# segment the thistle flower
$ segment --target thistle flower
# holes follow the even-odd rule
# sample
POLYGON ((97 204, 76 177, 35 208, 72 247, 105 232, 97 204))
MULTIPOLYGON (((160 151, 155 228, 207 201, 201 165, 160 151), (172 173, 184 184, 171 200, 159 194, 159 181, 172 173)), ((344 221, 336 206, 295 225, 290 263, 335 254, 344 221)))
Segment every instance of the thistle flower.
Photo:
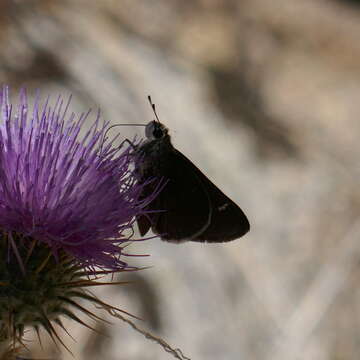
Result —
POLYGON ((140 214, 144 201, 139 201, 141 187, 136 185, 130 169, 131 162, 130 149, 121 150, 112 148, 110 143, 100 151, 100 144, 105 128, 98 129, 99 117, 80 141, 79 134, 88 114, 82 114, 77 121, 73 113, 66 119, 67 106, 63 111, 63 102, 59 98, 53 110, 49 107, 48 100, 42 108, 37 97, 32 113, 29 113, 25 92, 21 92, 19 105, 15 114, 8 100, 8 91, 5 87, 0 96, 0 106, 3 116, 3 122, 0 126, 0 229, 4 232, 15 232, 48 244, 55 256, 60 248, 88 266, 97 266, 115 269, 127 265, 118 257, 121 253, 120 243, 127 241, 126 230, 131 230, 134 216, 140 214))
POLYGON ((88 278, 89 274, 95 276, 100 273, 125 270, 129 267, 123 259, 123 243, 129 241, 135 217, 142 214, 144 206, 150 199, 140 199, 142 186, 137 184, 132 171, 131 148, 114 148, 111 142, 101 146, 107 125, 99 126, 99 115, 88 131, 81 138, 80 133, 89 114, 83 114, 77 119, 74 114, 68 115, 69 102, 65 104, 60 97, 52 109, 47 99, 42 106, 38 96, 31 110, 28 104, 25 91, 21 91, 17 110, 10 104, 8 88, 4 87, 0 94, 0 108, 2 116, 0 127, 0 343, 9 341, 21 343, 25 327, 31 325, 37 330, 41 325, 54 339, 59 338, 51 322, 61 324, 60 316, 64 315, 83 323, 70 308, 77 308, 92 317, 96 317, 73 299, 80 298, 104 305, 101 301, 84 291, 84 287, 99 284, 88 278))

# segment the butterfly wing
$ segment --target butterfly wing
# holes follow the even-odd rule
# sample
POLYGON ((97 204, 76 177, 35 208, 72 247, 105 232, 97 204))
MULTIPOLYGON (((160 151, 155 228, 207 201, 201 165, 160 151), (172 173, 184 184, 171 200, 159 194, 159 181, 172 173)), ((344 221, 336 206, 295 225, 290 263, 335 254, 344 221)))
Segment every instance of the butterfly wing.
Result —
POLYGON ((209 225, 200 234, 193 236, 191 240, 201 242, 224 242, 233 240, 242 236, 248 232, 250 228, 249 222, 246 216, 239 206, 236 204, 217 187, 188 159, 181 153, 176 150, 179 159, 181 157, 183 162, 187 162, 192 168, 192 173, 195 174, 202 185, 203 190, 207 193, 210 202, 211 212, 211 217, 209 225))
MULTIPOLYGON (((159 234, 162 240, 174 242, 179 242, 193 239, 198 236, 209 226, 211 217, 211 205, 209 195, 203 185, 203 183, 194 169, 195 167, 189 160, 176 150, 173 147, 170 151, 162 152, 161 157, 157 156, 153 156, 151 160, 148 159, 148 167, 152 167, 152 172, 156 177, 161 178, 166 182, 162 190, 156 197, 147 207, 148 214, 141 216, 137 219, 140 233, 143 236, 151 227, 155 234, 159 234)), ((149 184, 144 190, 144 197, 152 193, 154 185, 149 184)), ((146 169, 147 177, 149 177, 149 169, 146 169)))
MULTIPOLYGON (((173 147, 170 152, 160 158, 151 161, 155 173, 168 181, 163 189, 146 210, 151 211, 148 215, 139 217, 138 222, 140 232, 143 236, 151 227, 154 232, 160 235, 163 240, 178 242, 189 240, 200 242, 224 242, 233 240, 242 236, 249 231, 250 226, 247 217, 239 207, 219 189, 188 159, 173 147)), ((154 189, 148 188, 146 195, 151 193, 154 189)))

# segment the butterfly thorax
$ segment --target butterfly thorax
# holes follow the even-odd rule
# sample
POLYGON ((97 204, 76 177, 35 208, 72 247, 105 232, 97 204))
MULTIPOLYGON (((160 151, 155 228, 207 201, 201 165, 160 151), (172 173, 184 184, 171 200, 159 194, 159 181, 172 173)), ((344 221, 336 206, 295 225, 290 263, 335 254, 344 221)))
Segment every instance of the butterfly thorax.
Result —
POLYGON ((165 166, 169 155, 174 149, 171 143, 171 139, 167 128, 162 124, 156 121, 151 121, 146 127, 146 134, 147 140, 140 145, 136 152, 136 153, 140 161, 137 171, 140 179, 156 176, 157 174, 162 173, 161 169, 165 166))

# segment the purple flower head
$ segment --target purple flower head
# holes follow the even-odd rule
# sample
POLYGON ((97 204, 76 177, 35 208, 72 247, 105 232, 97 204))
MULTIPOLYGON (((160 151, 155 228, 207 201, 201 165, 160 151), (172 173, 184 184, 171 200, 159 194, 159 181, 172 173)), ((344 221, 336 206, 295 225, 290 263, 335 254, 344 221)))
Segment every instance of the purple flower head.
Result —
POLYGON ((83 126, 89 115, 84 113, 77 119, 74 114, 67 115, 68 105, 59 97, 53 108, 49 104, 48 99, 42 106, 38 96, 32 108, 28 106, 25 90, 20 91, 19 103, 15 109, 9 102, 7 86, 0 93, 0 108, 2 116, 0 127, 0 228, 3 232, 20 234, 26 242, 28 238, 47 244, 52 250, 55 257, 61 249, 73 256, 86 266, 90 267, 97 266, 110 269, 118 269, 127 266, 120 258, 121 252, 121 243, 129 240, 135 216, 140 215, 147 199, 140 200, 142 187, 136 183, 132 172, 131 148, 114 148, 111 143, 101 146, 106 126, 99 127, 99 115, 90 129, 81 136, 84 131, 83 126))

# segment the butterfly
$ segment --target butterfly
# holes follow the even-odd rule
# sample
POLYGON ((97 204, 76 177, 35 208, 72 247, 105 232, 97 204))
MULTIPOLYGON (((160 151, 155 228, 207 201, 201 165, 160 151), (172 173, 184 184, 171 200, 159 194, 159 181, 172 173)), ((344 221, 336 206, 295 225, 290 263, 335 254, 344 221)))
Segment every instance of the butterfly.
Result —
POLYGON ((250 225, 246 216, 239 206, 228 197, 215 185, 184 155, 172 145, 168 129, 159 120, 155 107, 149 95, 148 99, 154 112, 156 119, 148 123, 145 128, 146 141, 136 148, 137 159, 136 164, 136 171, 139 183, 143 185, 143 192, 141 197, 145 198, 153 193, 156 185, 150 179, 163 179, 162 188, 155 198, 145 207, 146 213, 136 218, 141 236, 146 234, 150 229, 163 240, 177 243, 188 241, 217 243, 230 241, 239 238, 249 231, 250 225))

